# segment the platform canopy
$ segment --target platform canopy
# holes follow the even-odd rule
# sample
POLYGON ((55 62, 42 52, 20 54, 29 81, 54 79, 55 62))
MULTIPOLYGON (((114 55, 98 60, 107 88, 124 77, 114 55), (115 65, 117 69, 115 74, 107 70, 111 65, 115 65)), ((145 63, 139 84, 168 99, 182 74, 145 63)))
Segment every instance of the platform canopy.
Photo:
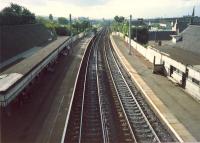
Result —
POLYGON ((1 92, 5 91, 11 86, 24 75, 16 73, 9 73, 11 74, 6 74, 0 75, 0 92, 1 92))

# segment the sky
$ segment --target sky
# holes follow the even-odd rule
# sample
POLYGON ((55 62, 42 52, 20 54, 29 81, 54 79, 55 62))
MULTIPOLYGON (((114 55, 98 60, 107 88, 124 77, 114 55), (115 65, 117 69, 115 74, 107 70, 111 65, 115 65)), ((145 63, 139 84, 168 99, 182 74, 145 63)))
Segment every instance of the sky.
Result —
POLYGON ((127 17, 132 13, 133 18, 145 18, 168 17, 178 17, 187 15, 191 15, 193 7, 196 6, 196 15, 200 17, 200 0, 0 0, 0 10, 7 6, 11 3, 16 3, 23 6, 27 8, 31 11, 40 16, 47 16, 51 13, 55 17, 68 17, 71 12, 73 17, 85 17, 101 19, 103 18, 108 19, 112 18, 117 15, 127 17))

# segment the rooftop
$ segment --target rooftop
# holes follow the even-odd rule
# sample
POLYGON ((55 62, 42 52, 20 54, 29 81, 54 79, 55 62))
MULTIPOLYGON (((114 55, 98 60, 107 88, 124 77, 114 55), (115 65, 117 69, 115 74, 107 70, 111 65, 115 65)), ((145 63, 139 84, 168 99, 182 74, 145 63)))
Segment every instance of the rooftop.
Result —
POLYGON ((181 34, 180 32, 180 36, 182 36, 183 40, 177 43, 176 44, 175 46, 179 47, 188 51, 189 51, 200 54, 200 26, 196 25, 190 25, 189 27, 185 29, 181 34))
POLYGON ((184 64, 185 65, 200 65, 200 26, 192 25, 191 25, 181 33, 180 34, 183 38, 183 40, 179 42, 175 43, 172 43, 172 41, 162 41, 162 45, 160 46, 156 43, 154 41, 150 41, 149 44, 150 45, 155 48, 167 54, 173 59, 184 64))
POLYGON ((0 75, 0 93, 2 91, 6 91, 11 85, 12 87, 12 83, 13 84, 24 75, 16 73, 10 73, 12 74, 8 74, 0 75))
POLYGON ((25 75, 27 73, 33 68, 40 62, 45 59, 48 55, 56 49, 68 39, 68 37, 64 36, 62 37, 58 37, 57 39, 38 51, 34 54, 28 58, 25 59, 9 68, 2 72, 1 75, 4 74, 17 73, 21 73, 19 74, 25 75))
POLYGON ((37 65, 47 58, 51 53, 64 43, 66 42, 69 37, 65 36, 61 36, 63 37, 58 37, 57 39, 38 51, 36 53, 29 57, 14 65, 7 69, 1 73, 0 74, 0 92, 2 92, 6 91, 12 86, 15 84, 25 76, 32 70, 37 67, 37 65))

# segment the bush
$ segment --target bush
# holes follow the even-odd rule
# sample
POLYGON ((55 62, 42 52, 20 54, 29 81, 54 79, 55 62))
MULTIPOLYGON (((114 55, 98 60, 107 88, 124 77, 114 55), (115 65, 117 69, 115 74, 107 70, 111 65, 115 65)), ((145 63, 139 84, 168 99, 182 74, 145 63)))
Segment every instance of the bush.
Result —
POLYGON ((132 39, 136 38, 136 34, 137 32, 137 42, 142 43, 140 44, 144 44, 148 43, 148 38, 149 40, 148 35, 148 28, 144 27, 139 27, 141 28, 137 27, 139 28, 132 28, 131 31, 131 39, 132 39))
POLYGON ((8 7, 6 7, 1 11, 0 12, 0 25, 13 25, 28 24, 32 24, 36 23, 35 14, 30 12, 28 9, 19 5, 11 3, 12 4, 8 7))
POLYGON ((62 36, 70 36, 70 31, 65 27, 64 27, 58 26, 60 27, 55 27, 55 32, 56 30, 57 35, 62 36))

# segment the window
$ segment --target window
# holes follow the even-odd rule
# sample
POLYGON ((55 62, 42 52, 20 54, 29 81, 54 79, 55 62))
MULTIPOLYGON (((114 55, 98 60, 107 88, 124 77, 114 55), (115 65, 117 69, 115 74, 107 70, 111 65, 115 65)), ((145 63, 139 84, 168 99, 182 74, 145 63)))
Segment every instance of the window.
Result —
POLYGON ((198 85, 200 85, 200 81, 196 80, 198 79, 192 78, 192 82, 193 82, 198 85))

